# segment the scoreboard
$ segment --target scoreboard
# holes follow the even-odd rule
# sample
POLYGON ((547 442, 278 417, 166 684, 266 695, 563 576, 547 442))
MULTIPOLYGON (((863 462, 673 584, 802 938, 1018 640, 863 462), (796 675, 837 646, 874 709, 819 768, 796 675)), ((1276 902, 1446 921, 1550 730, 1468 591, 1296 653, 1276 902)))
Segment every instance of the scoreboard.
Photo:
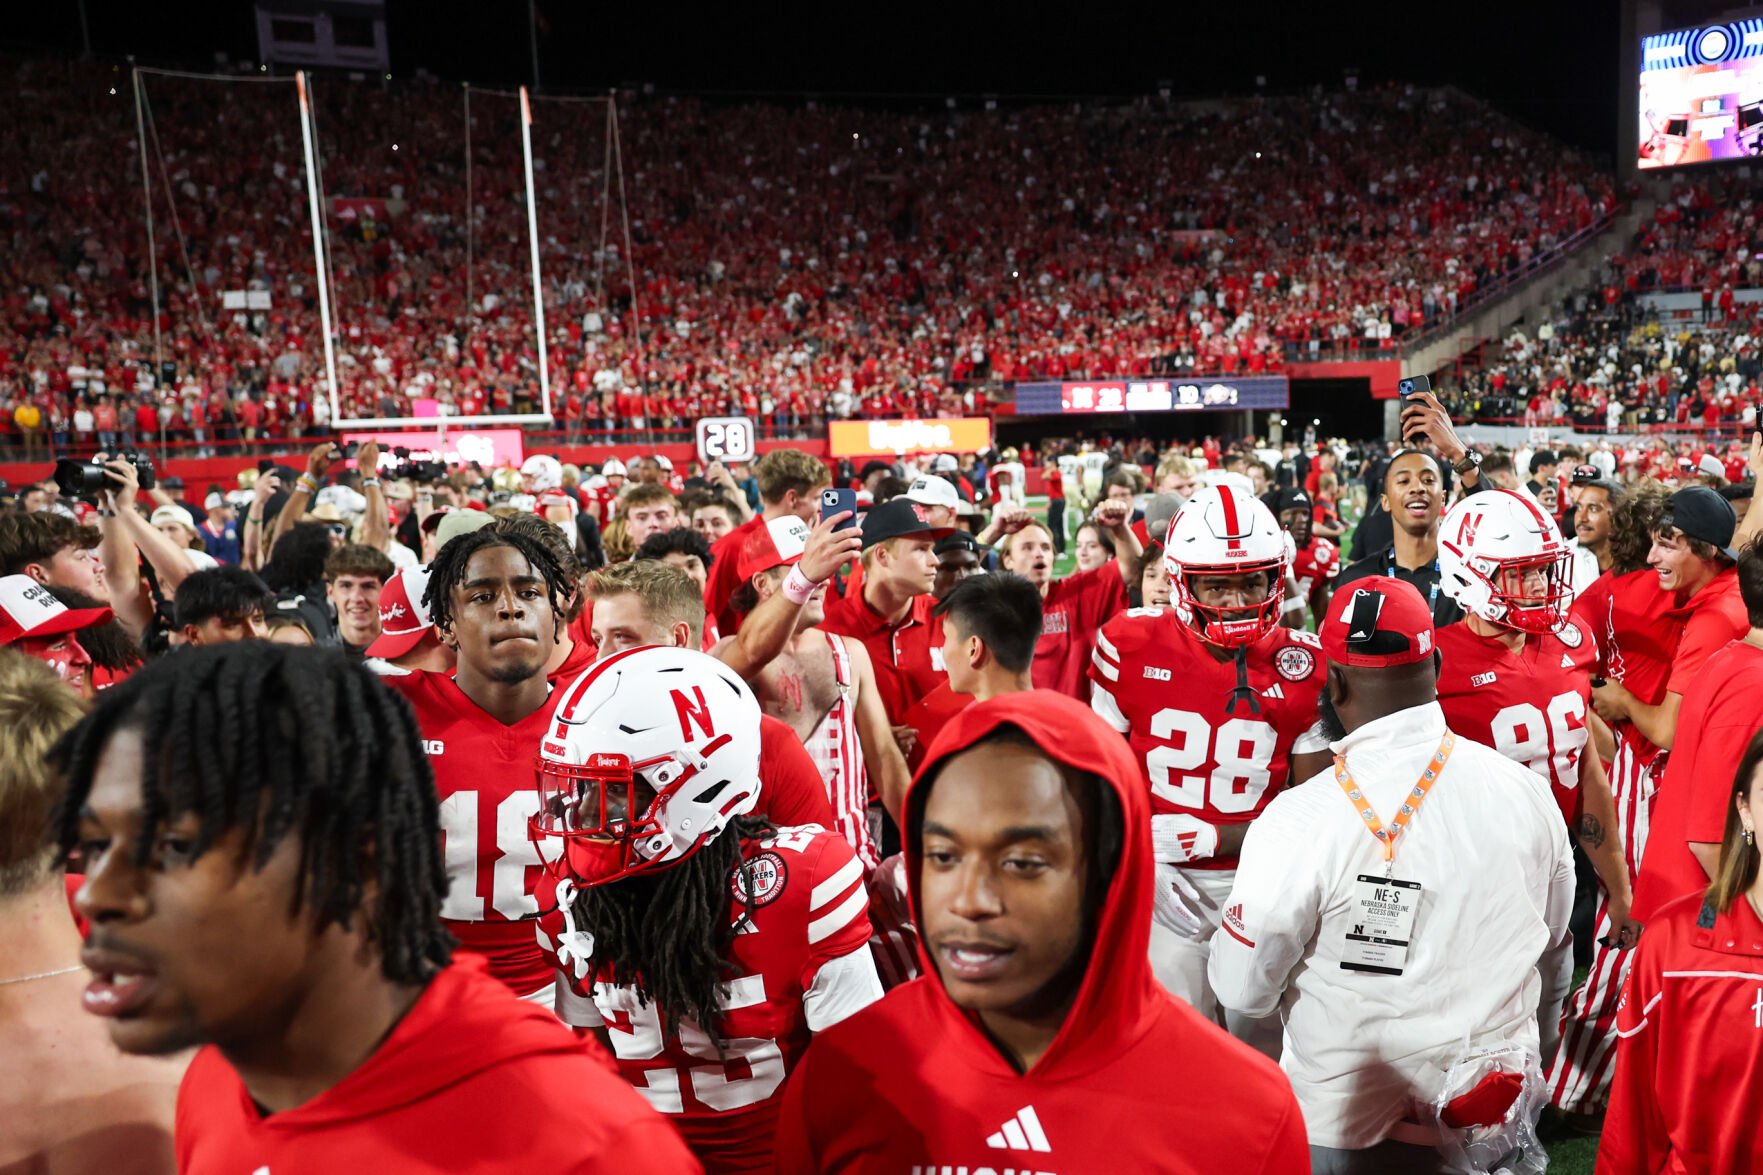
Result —
POLYGON ((1282 410, 1289 406, 1289 377, 1281 375, 1236 378, 1218 377, 1193 380, 1115 380, 1017 383, 1014 388, 1016 415, 1071 415, 1113 413, 1152 413, 1259 409, 1282 410))

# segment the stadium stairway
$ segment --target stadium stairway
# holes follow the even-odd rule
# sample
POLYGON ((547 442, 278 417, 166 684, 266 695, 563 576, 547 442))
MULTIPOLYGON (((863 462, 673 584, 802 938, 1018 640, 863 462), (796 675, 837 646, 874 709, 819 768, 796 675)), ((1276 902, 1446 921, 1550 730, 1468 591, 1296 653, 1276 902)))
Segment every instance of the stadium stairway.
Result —
MULTIPOLYGON (((1472 309, 1437 335, 1426 339, 1402 358, 1403 375, 1435 373, 1452 366, 1481 340, 1504 337, 1507 330, 1536 310, 1563 303, 1586 287, 1611 254, 1625 249, 1644 218, 1651 217, 1664 188, 1644 180, 1634 199, 1608 222, 1600 232, 1504 294, 1472 309)), ((1392 400, 1386 403, 1386 424, 1392 437, 1400 402, 1392 400)))

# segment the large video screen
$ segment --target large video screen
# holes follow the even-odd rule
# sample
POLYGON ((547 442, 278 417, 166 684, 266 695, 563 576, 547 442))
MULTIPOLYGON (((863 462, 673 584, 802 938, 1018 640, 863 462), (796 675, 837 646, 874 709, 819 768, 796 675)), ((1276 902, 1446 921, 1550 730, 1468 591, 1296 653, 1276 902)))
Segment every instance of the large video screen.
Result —
POLYGON ((1649 36, 1643 39, 1639 89, 1638 168, 1656 168, 1754 158, 1763 155, 1763 16, 1649 36))
POLYGON ((1285 409, 1289 403, 1289 377, 1280 375, 1243 377, 1215 376, 1189 380, 1123 380, 1017 383, 1014 387, 1015 411, 1017 415, 1059 415, 1093 413, 1175 412, 1241 409, 1285 409))

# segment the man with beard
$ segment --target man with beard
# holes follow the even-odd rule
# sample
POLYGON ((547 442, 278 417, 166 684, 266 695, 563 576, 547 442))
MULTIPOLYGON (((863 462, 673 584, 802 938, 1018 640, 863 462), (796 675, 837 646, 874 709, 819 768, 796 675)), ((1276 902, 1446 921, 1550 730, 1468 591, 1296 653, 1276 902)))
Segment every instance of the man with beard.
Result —
MULTIPOLYGON (((1320 770, 1324 741, 1314 727, 1324 672, 1319 648, 1312 634, 1278 625, 1279 586, 1286 578, 1288 539, 1267 507, 1238 488, 1201 488, 1178 513, 1169 531, 1167 551, 1172 607, 1129 611, 1102 628, 1090 670, 1093 709, 1127 739, 1149 795, 1157 888, 1150 939, 1152 971, 1164 987, 1211 1019, 1218 1013, 1205 973, 1244 834, 1289 778, 1320 770)), ((1243 1020, 1231 1029, 1271 1053, 1277 1045, 1272 1030, 1243 1020)))
POLYGON ((1292 563, 1285 581, 1282 623, 1291 628, 1306 628, 1307 614, 1319 619, 1325 614, 1334 579, 1342 573, 1338 547, 1328 539, 1313 533, 1314 513, 1310 497, 1299 488, 1278 491, 1269 504, 1295 546, 1292 563))
POLYGON ((485 529, 459 535, 441 548, 430 567, 424 600, 440 642, 456 654, 455 674, 415 671, 383 674, 381 680, 401 692, 413 706, 438 793, 449 885, 440 914, 463 948, 489 957, 491 974, 520 995, 549 1007, 554 970, 537 947, 532 921, 540 911, 535 895, 540 863, 524 827, 537 802, 527 781, 557 700, 544 671, 562 629, 560 598, 571 586, 551 551, 525 535, 485 529))
POLYGON ((871 781, 890 812, 897 814, 908 780, 907 768, 878 695, 867 649, 862 643, 815 627, 825 618, 826 580, 816 582, 798 568, 811 535, 806 524, 789 514, 750 533, 741 553, 743 582, 732 597, 733 606, 744 616, 779 592, 799 608, 796 623, 781 652, 745 675, 766 714, 789 725, 820 768, 839 830, 856 851, 867 872, 880 861, 876 836, 869 820, 871 781))
POLYGON ((1471 1128, 1496 1127, 1495 1157, 1534 1143, 1528 1114, 1506 1115, 1521 1094, 1533 1105, 1543 1092, 1538 1021, 1550 1024, 1571 979, 1570 914, 1575 877, 1566 832, 1549 795, 1527 768, 1448 730, 1434 693, 1439 666, 1428 607, 1411 584, 1375 575, 1337 592, 1319 634, 1328 665, 1322 709, 1335 754, 1334 768, 1276 796, 1249 831, 1210 961, 1210 978, 1221 1005, 1257 1018, 1280 1012, 1286 1034, 1281 1061, 1303 1108, 1316 1173, 1461 1170, 1445 1154, 1463 1148, 1471 1128), (1427 1112, 1445 1090, 1469 1092, 1450 1098, 1441 1116, 1427 1112))
POLYGON ((1378 575, 1395 577, 1413 585, 1428 604, 1436 628, 1461 620, 1462 611, 1456 601, 1442 591, 1438 558, 1439 523, 1445 505, 1445 480, 1439 461, 1430 455, 1415 448, 1396 453, 1385 470, 1381 503, 1394 522, 1393 543, 1344 568, 1335 583, 1334 592, 1339 592, 1357 580, 1378 575))
POLYGON ((879 998, 861 865, 842 836, 818 827, 780 828, 750 817, 759 796, 760 706, 736 673, 711 656, 687 649, 642 647, 605 658, 564 691, 553 730, 542 743, 538 806, 530 831, 557 883, 540 932, 564 979, 557 1010, 567 1023, 593 1031, 615 1054, 624 1077, 674 1124, 709 1173, 770 1171, 782 1085, 812 1037, 879 998))
POLYGON ((1250 1172, 1285 1175, 1307 1170, 1303 1123, 1287 1084, 1273 1064, 1228 1037, 1158 987, 1146 963, 1153 869, 1146 799, 1126 746, 1079 702, 1042 690, 1011 692, 972 705, 943 730, 907 799, 905 836, 911 910, 923 933, 923 975, 817 1037, 788 1085, 775 1168, 786 1175, 891 1175, 907 1171, 1250 1172), (1158 1097, 1172 1065, 1180 1067, 1182 1096, 1158 1097))
POLYGON ((1143 553, 1143 546, 1130 526, 1131 501, 1116 499, 1101 502, 1093 513, 1092 522, 1112 539, 1116 558, 1096 568, 1055 581, 1052 576, 1055 555, 1050 532, 1031 520, 1007 538, 1002 554, 1003 569, 1020 575, 1037 588, 1043 597, 1043 624, 1033 663, 1033 678, 1036 688, 1051 689, 1075 698, 1083 697, 1085 672, 1102 626, 1130 605, 1128 593, 1143 553))
MULTIPOLYGON (((435 794, 409 708, 378 686, 368 670, 337 653, 248 640, 162 659, 114 690, 49 755, 67 785, 52 837, 64 858, 77 847, 86 873, 75 904, 91 928, 80 957, 90 975, 80 1002, 124 1054, 165 1057, 199 1045, 179 1093, 175 1131, 177 1170, 187 1175, 267 1171, 505 1169, 512 1154, 559 1172, 696 1171, 677 1139, 547 1012, 522 1003, 486 975, 481 959, 455 956, 440 914, 447 883, 435 794), (223 743, 211 745, 217 715, 226 715, 223 743)), ((123 1170, 113 1162, 74 1164, 78 1170, 123 1170)))
POLYGON ((1612 547, 1614 509, 1623 498, 1623 487, 1618 483, 1598 476, 1581 477, 1582 469, 1597 473, 1595 467, 1583 466, 1574 473, 1573 485, 1578 493, 1572 511, 1574 538, 1567 544, 1573 553, 1572 590, 1576 597, 1611 568, 1614 558, 1612 547))

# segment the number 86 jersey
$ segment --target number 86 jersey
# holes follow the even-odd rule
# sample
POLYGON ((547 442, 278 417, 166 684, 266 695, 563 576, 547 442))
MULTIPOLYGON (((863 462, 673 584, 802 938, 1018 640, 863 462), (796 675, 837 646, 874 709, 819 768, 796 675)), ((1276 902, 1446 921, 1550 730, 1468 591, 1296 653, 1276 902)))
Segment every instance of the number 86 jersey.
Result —
MULTIPOLYGON (((1232 708, 1226 706, 1238 683, 1235 655, 1221 662, 1172 608, 1139 608, 1116 617, 1101 630, 1090 668, 1093 709, 1125 736, 1144 772, 1150 789, 1153 815, 1182 814, 1217 825, 1251 822, 1289 781, 1291 753, 1324 750, 1327 744, 1317 728, 1317 703, 1325 677, 1325 663, 1317 637, 1306 631, 1277 627, 1245 651, 1247 682, 1255 702, 1239 697, 1232 708)), ((1237 857, 1222 855, 1188 865, 1194 869, 1235 869, 1237 857)))
POLYGON ((1587 745, 1591 666, 1597 656, 1592 642, 1571 622, 1557 633, 1529 634, 1522 649, 1512 653, 1498 638, 1478 635, 1463 620, 1436 631, 1436 645, 1442 660, 1437 697, 1452 731, 1494 749, 1546 780, 1570 830, 1578 817, 1581 759, 1587 745))
POLYGON ((682 1017, 677 1032, 667 1032, 661 1010, 631 987, 605 983, 604 970, 591 965, 592 936, 573 925, 571 882, 558 882, 555 907, 540 920, 537 941, 559 970, 558 1014, 569 1025, 605 1030, 622 1076, 659 1112, 668 1115, 708 1173, 769 1171, 783 1084, 813 1035, 882 997, 870 948, 869 896, 861 864, 841 834, 804 824, 743 845, 743 861, 729 879, 731 897, 745 892, 744 880, 752 882, 753 906, 732 899, 728 916, 739 928, 726 953, 726 982, 716 1026, 722 1050, 701 1025, 682 1017))

